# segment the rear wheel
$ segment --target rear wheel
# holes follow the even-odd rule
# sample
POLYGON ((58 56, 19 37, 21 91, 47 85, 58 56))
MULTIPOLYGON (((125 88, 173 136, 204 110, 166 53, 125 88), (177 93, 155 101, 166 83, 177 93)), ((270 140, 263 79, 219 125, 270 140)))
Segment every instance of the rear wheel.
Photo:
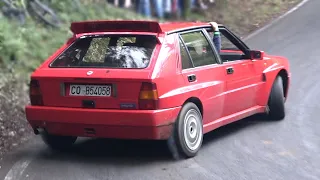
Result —
POLYGON ((171 136, 168 140, 168 146, 172 154, 175 159, 179 159, 180 157, 189 158, 196 156, 197 153, 201 147, 203 139, 203 131, 202 116, 197 106, 193 103, 188 103, 183 106, 176 122, 174 128, 173 132, 171 136))
POLYGON ((269 97, 268 104, 268 118, 271 119, 276 120, 280 120, 284 119, 285 115, 285 101, 283 83, 282 78, 279 76, 277 76, 272 87, 269 97))
POLYGON ((63 151, 61 150, 66 150, 70 149, 75 142, 77 138, 78 137, 67 136, 63 136, 53 135, 46 132, 43 132, 41 135, 41 136, 43 140, 51 149, 56 150, 63 151))

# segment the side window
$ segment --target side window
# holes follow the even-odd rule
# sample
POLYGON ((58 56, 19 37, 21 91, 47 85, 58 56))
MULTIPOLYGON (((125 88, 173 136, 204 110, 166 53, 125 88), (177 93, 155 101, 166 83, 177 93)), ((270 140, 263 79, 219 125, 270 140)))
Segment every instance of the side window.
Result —
POLYGON ((224 36, 222 32, 221 35, 221 50, 231 50, 242 51, 237 47, 228 39, 226 39, 228 38, 224 36))
MULTIPOLYGON (((231 41, 227 38, 229 33, 224 29, 220 29, 221 45, 221 49, 219 54, 221 59, 224 63, 227 62, 241 60, 246 59, 245 53, 241 50, 231 41)), ((212 39, 213 37, 213 30, 211 29, 207 29, 207 31, 211 37, 212 39)))
MULTIPOLYGON (((238 47, 229 40, 223 33, 227 33, 224 31, 222 29, 220 34, 221 40, 221 50, 230 50, 241 51, 238 47)), ((212 29, 208 30, 207 31, 210 36, 212 40, 213 38, 213 33, 212 29)), ((242 52, 237 52, 240 53, 242 52)))
POLYGON ((203 66, 217 63, 217 61, 213 51, 209 43, 206 38, 202 32, 203 31, 198 31, 194 32, 182 34, 181 35, 181 36, 190 54, 192 60, 195 67, 203 66))
POLYGON ((188 53, 186 49, 181 40, 179 40, 180 48, 180 54, 182 66, 182 70, 183 69, 193 68, 193 65, 190 58, 189 59, 188 53))

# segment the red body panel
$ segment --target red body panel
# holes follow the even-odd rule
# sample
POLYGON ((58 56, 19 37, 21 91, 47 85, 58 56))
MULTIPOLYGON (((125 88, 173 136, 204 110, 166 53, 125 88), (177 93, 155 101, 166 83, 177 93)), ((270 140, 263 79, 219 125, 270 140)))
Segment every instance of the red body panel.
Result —
MULTIPOLYGON (((96 132, 95 137, 101 137, 135 139, 167 139, 171 134, 173 124, 177 118, 181 108, 188 99, 196 99, 200 101, 203 118, 203 124, 205 133, 222 126, 257 113, 265 112, 271 88, 275 77, 281 72, 287 73, 286 92, 287 97, 291 77, 288 61, 282 57, 270 56, 266 54, 263 60, 242 60, 219 64, 215 64, 186 70, 182 70, 178 39, 176 34, 164 34, 175 30, 206 25, 206 23, 168 23, 157 26, 153 23, 150 32, 131 32, 131 34, 156 34, 159 41, 148 68, 142 69, 128 69, 122 70, 118 69, 70 68, 49 68, 49 64, 73 41, 84 34, 77 34, 51 56, 32 74, 32 78, 39 80, 41 92, 43 97, 43 106, 26 105, 26 116, 33 129, 46 128, 49 133, 61 135, 84 136, 93 136, 85 133, 85 128, 94 128, 96 132), (94 97, 89 98, 68 96, 67 91, 61 90, 61 83, 91 83, 95 84, 108 83, 117 85, 117 96, 104 98, 94 97), (155 82, 159 99, 157 110, 142 110, 134 109, 128 110, 120 109, 120 103, 131 103, 138 105, 138 98, 142 82, 155 82), (87 99, 96 99, 96 109, 81 108, 81 101, 87 99), (187 79, 187 75, 196 74, 197 81, 190 83, 187 79), (235 72, 231 75, 227 74, 226 69, 232 65, 235 72), (90 78, 85 73, 90 70, 95 72, 90 78)), ((102 34, 97 32, 88 32, 78 25, 76 32, 90 34, 102 34)), ((126 32, 103 32, 107 34, 120 34, 126 32)))
POLYGON ((141 138, 146 139, 165 139, 169 137, 172 125, 176 118, 180 110, 180 107, 150 111, 148 110, 131 110, 129 111, 119 110, 89 109, 77 108, 49 107, 33 106, 27 106, 26 109, 27 118, 33 128, 39 127, 41 128, 45 128, 52 134, 58 134, 81 136, 87 137, 92 135, 86 133, 84 129, 87 128, 94 128, 96 131, 95 137, 124 138, 133 139, 137 139, 141 138))
POLYGON ((261 66, 264 66, 260 69, 259 67, 259 71, 266 75, 266 81, 263 86, 258 93, 258 104, 262 105, 266 105, 267 104, 269 95, 273 84, 273 82, 280 71, 285 71, 287 74, 287 80, 286 85, 287 83, 287 87, 285 90, 285 96, 287 99, 289 90, 291 79, 291 74, 289 66, 289 63, 287 59, 283 57, 277 56, 266 55, 266 56, 263 61, 260 62, 261 66))

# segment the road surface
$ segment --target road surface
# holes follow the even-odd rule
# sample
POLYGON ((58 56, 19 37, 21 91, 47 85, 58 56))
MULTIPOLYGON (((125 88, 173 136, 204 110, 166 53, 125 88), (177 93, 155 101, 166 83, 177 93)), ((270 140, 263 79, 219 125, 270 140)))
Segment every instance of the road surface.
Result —
POLYGON ((19 150, 10 154, 0 162, 0 179, 9 180, 29 179, 34 180, 80 180, 110 180, 114 179, 121 180, 152 180, 218 180, 222 179, 231 180, 320 180, 320 118, 320 106, 318 102, 320 98, 320 81, 317 74, 320 69, 320 21, 319 0, 310 0, 296 11, 287 16, 259 34, 246 41, 253 49, 262 49, 269 53, 285 56, 290 59, 292 74, 292 84, 287 105, 287 115, 284 121, 278 122, 270 122, 262 120, 257 117, 253 117, 225 127, 206 135, 203 146, 197 157, 183 161, 173 161, 168 153, 165 145, 157 142, 150 142, 99 140, 83 140, 78 142, 73 152, 60 154, 51 152, 37 137, 29 144, 19 150))

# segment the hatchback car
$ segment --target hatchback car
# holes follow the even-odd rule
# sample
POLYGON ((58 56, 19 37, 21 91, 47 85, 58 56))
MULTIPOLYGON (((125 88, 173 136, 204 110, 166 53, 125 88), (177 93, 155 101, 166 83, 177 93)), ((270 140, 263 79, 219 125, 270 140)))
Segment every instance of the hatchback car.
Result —
POLYGON ((285 119, 285 108, 284 104, 288 95, 290 76, 288 60, 283 57, 268 55, 262 51, 252 50, 234 34, 223 25, 218 25, 221 33, 221 49, 219 54, 212 41, 213 30, 209 23, 201 22, 182 22, 160 23, 153 21, 86 21, 71 23, 71 30, 74 35, 59 49, 33 72, 30 83, 30 104, 26 106, 26 116, 35 134, 41 134, 45 143, 53 149, 62 150, 69 147, 76 141, 77 137, 92 137, 107 138, 167 140, 170 150, 186 158, 195 156, 201 147, 204 134, 222 126, 258 113, 264 113, 271 119, 278 120, 285 119))

